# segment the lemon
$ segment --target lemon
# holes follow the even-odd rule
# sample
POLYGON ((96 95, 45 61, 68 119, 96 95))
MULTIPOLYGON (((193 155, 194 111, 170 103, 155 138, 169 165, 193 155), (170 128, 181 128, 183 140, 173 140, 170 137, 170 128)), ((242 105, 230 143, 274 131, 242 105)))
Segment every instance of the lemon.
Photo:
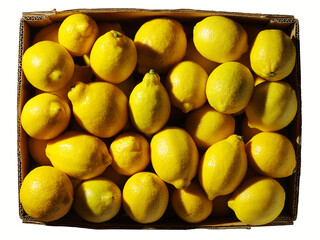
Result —
POLYGON ((252 75, 249 69, 242 64, 237 62, 229 62, 219 65, 209 76, 207 82, 206 91, 206 95, 208 99, 209 104, 218 111, 221 112, 230 114, 239 112, 246 107, 249 102, 253 92, 254 86, 254 80, 252 75))
POLYGON ((79 125, 90 133, 99 137, 106 138, 116 135, 125 125, 128 119, 128 100, 124 93, 116 86, 107 82, 94 82, 86 84, 78 81, 68 94, 68 97, 72 103, 74 116, 79 125))
POLYGON ((32 44, 34 44, 38 42, 48 40, 48 41, 52 41, 58 43, 59 43, 58 38, 58 31, 61 24, 62 23, 53 23, 51 24, 46 26, 40 29, 36 34, 33 40, 32 44))
POLYGON ((296 166, 296 160, 294 147, 288 138, 281 134, 273 132, 261 132, 254 136, 246 145, 246 150, 250 166, 256 171, 261 174, 267 176, 274 178, 281 178, 290 176, 293 172, 296 166))
POLYGON ((145 224, 154 222, 160 219, 163 215, 168 205, 169 197, 169 193, 166 185, 156 174, 149 172, 140 172, 131 176, 127 181, 123 189, 122 199, 123 207, 127 215, 133 220, 139 223, 145 224))
POLYGON ((176 189, 187 188, 191 184, 191 180, 195 177, 197 170, 199 157, 197 148, 191 136, 184 129, 177 127, 168 127, 158 132, 152 137, 150 145, 151 155, 151 159, 152 165, 157 175, 164 181, 175 186, 176 189))
POLYGON ((235 133, 235 120, 232 115, 226 114, 219 112, 212 108, 209 104, 205 104, 204 106, 188 114, 185 121, 185 128, 193 138, 197 146, 201 149, 205 150, 215 143, 228 137, 235 133))
POLYGON ((243 119, 242 119, 240 128, 241 136, 242 136, 245 143, 249 141, 253 136, 261 132, 262 131, 256 128, 249 127, 248 123, 248 119, 245 115, 243 119))
POLYGON ((261 225, 266 224, 271 222, 279 216, 284 206, 285 202, 285 192, 282 186, 275 180, 269 177, 255 177, 244 181, 238 189, 233 193, 232 197, 228 200, 228 205, 235 213, 238 219, 242 222, 246 224, 253 225, 261 225))
POLYGON ((61 171, 50 166, 41 166, 34 169, 30 172, 27 175, 23 180, 20 191, 20 201, 26 213, 30 216, 40 221, 47 222, 53 221, 61 218, 66 215, 72 206, 73 198, 73 186, 68 176, 61 171))
POLYGON ((117 215, 120 209, 121 205, 121 192, 118 186, 113 182, 107 179, 100 177, 95 178, 83 181, 77 188, 75 192, 74 200, 73 204, 73 208, 78 215, 83 219, 90 222, 97 223, 101 223, 107 221, 111 219, 117 215))
POLYGON ((172 104, 180 109, 185 113, 198 108, 202 106, 207 100, 206 95, 206 84, 208 75, 204 69, 198 64, 194 62, 190 61, 182 61, 174 66, 167 75, 166 79, 165 86, 168 92, 172 104))
POLYGON ((98 27, 94 19, 87 15, 82 13, 76 13, 78 14, 73 14, 64 19, 60 26, 58 33, 58 37, 59 43, 63 46, 69 51, 72 56, 82 56, 85 54, 89 53, 97 37, 99 32, 98 27))
POLYGON ((217 142, 207 149, 200 162, 199 166, 198 175, 199 181, 201 185, 206 193, 209 199, 212 200, 216 197, 222 195, 226 195, 231 193, 239 186, 245 175, 247 168, 247 158, 243 141, 235 134, 225 139, 217 142))
POLYGON ((213 206, 212 211, 212 216, 217 217, 225 217, 232 213, 232 211, 230 207, 229 209, 228 202, 228 201, 231 196, 231 194, 227 194, 229 195, 222 195, 215 198, 212 202, 213 206))
POLYGON ((45 91, 55 91, 60 89, 68 83, 72 77, 74 70, 74 64, 73 60, 71 56, 66 49, 59 44, 55 42, 51 41, 42 41, 33 45, 27 49, 23 55, 22 60, 22 65, 23 71, 28 81, 36 88, 45 91))
POLYGON ((132 132, 126 132, 117 136, 115 140, 111 143, 110 148, 110 153, 113 160, 111 165, 117 173, 124 175, 132 175, 145 169, 150 161, 150 149, 148 141, 140 134, 132 132))
POLYGON ((31 156, 34 161, 41 165, 46 165, 50 166, 52 165, 49 158, 46 155, 45 151, 47 144, 48 140, 41 140, 30 137, 28 137, 28 149, 31 156))
POLYGON ((243 27, 237 22, 231 19, 221 16, 210 16, 205 18, 196 24, 193 31, 193 38, 194 44, 197 50, 206 58, 212 61, 216 62, 221 63, 238 60, 244 52, 248 51, 247 34, 243 27))
POLYGON ((252 128, 256 128, 262 131, 277 131, 289 125, 292 121, 296 115, 298 106, 296 94, 294 89, 288 83, 284 82, 271 82, 269 81, 261 83, 255 87, 252 97, 248 105, 245 110, 246 115, 248 119, 248 126, 252 128))
POLYGON ((98 78, 108 82, 116 84, 121 82, 127 79, 135 69, 137 62, 137 51, 134 42, 129 38, 123 34, 116 31, 112 30, 97 39, 92 48, 90 55, 90 61, 91 67, 93 71, 98 78))
POLYGON ((21 125, 28 135, 34 138, 45 140, 54 138, 64 131, 67 127, 69 123, 71 114, 69 106, 66 101, 62 98, 56 95, 49 93, 43 93, 31 98, 27 102, 23 107, 21 114, 21 125))
POLYGON ((251 49, 250 56, 251 67, 255 73, 265 79, 272 81, 278 81, 288 76, 292 71, 295 65, 296 57, 296 49, 294 44, 290 37, 281 30, 277 29, 268 29, 260 32, 259 33, 256 38, 251 49))
POLYGON ((141 26, 136 33, 134 39, 138 54, 138 59, 137 68, 139 72, 143 74, 147 73, 150 69, 154 69, 157 73, 166 73, 174 65, 182 60, 186 52, 187 44, 186 36, 182 25, 176 20, 168 18, 156 18, 146 22, 141 26))
POLYGON ((150 70, 150 72, 145 74, 142 81, 138 84, 135 87, 132 91, 129 98, 129 108, 130 118, 134 126, 140 131, 145 134, 149 135, 154 133, 160 130, 167 122, 169 118, 171 108, 169 96, 164 86, 161 84, 159 75, 153 70, 150 70))
POLYGON ((197 182, 192 182, 188 188, 184 189, 175 189, 171 196, 171 202, 174 212, 183 220, 190 223, 198 223, 204 221, 211 213, 213 206, 212 201, 207 198, 206 194, 201 187, 197 182))
POLYGON ((84 180, 95 177, 103 173, 107 166, 111 164, 112 159, 104 142, 100 139, 94 136, 76 131, 69 131, 62 134, 58 137, 47 142, 46 153, 53 166, 69 175, 71 177, 84 180))

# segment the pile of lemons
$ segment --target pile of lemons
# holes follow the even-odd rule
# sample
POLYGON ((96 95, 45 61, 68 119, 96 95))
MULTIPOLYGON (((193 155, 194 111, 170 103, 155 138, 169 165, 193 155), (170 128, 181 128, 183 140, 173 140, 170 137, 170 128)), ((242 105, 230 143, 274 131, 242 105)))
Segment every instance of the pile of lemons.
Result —
POLYGON ((20 201, 26 213, 37 220, 47 222, 56 220, 67 214, 71 208, 83 219, 90 222, 99 223, 113 219, 122 208, 124 213, 134 221, 143 224, 151 223, 160 219, 168 209, 188 223, 199 223, 210 217, 226 216, 233 211, 238 219, 245 224, 260 225, 269 223, 278 217, 285 205, 286 192, 278 180, 290 176, 296 168, 295 150, 292 143, 281 131, 293 121, 297 112, 297 99, 295 91, 290 85, 290 74, 295 66, 296 52, 295 45, 288 35, 279 29, 266 29, 248 24, 243 26, 236 21, 222 16, 209 16, 196 23, 192 30, 171 18, 154 18, 144 23, 136 30, 132 39, 125 34, 120 23, 99 22, 84 13, 68 15, 61 23, 55 23, 41 29, 36 35, 32 44, 25 52, 22 59, 22 67, 26 78, 35 89, 35 95, 26 102, 21 113, 21 124, 28 136, 28 147, 30 155, 37 164, 23 180, 20 191, 20 201), (238 131, 235 124, 241 120, 241 126, 238 131), (77 64, 80 58, 84 64, 77 64))

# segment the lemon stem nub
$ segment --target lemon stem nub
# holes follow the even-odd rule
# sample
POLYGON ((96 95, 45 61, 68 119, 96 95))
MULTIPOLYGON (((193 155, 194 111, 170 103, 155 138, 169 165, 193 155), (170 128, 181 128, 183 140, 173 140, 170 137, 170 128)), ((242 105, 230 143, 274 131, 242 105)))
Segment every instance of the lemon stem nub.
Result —
POLYGON ((269 77, 273 77, 275 75, 274 72, 270 72, 268 75, 269 77))
POLYGON ((150 69, 149 72, 151 74, 155 74, 156 73, 154 69, 150 69))
POLYGON ((120 35, 116 32, 113 33, 115 34, 113 34, 115 38, 118 38, 119 36, 120 35))
POLYGON ((243 141, 243 136, 237 135, 238 139, 241 141, 243 141))

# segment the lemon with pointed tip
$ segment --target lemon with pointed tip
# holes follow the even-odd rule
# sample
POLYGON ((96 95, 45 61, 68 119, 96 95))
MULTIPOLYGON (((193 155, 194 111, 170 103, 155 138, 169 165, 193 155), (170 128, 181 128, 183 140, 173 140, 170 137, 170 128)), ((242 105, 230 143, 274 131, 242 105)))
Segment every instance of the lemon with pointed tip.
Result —
POLYGON ((247 168, 247 158, 244 144, 241 138, 234 134, 227 138, 215 143, 209 148, 207 150, 200 161, 198 173, 198 178, 200 183, 207 195, 210 200, 212 200, 216 197, 222 195, 226 195, 231 193, 239 186, 245 175, 247 168))
POLYGON ((75 192, 74 200, 73 204, 73 208, 78 215, 83 219, 90 222, 96 223, 100 223, 108 221, 117 215, 120 209, 121 205, 121 192, 118 186, 112 181, 102 177, 98 177, 83 181, 77 188, 75 192))
POLYGON ((197 147, 189 133, 183 129, 178 127, 167 127, 162 130, 158 132, 152 137, 150 145, 151 155, 151 162, 154 169, 158 176, 164 181, 173 185, 178 189, 187 188, 191 184, 191 180, 196 176, 199 158, 197 147))

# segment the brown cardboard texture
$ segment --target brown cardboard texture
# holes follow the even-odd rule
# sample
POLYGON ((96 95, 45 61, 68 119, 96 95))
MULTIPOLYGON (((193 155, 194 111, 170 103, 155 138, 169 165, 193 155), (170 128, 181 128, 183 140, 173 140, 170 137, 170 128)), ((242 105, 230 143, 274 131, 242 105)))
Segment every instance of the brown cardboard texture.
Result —
MULTIPOLYGON (((285 134, 292 142, 296 152, 297 166, 294 174, 286 178, 278 179, 286 191, 286 199, 285 206, 279 217, 268 225, 291 225, 295 221, 297 217, 299 190, 299 184, 301 164, 301 85, 300 62, 299 33, 299 24, 297 19, 289 15, 275 15, 243 13, 209 11, 185 9, 167 10, 131 9, 74 9, 76 10, 33 12, 23 13, 20 24, 18 67, 18 81, 17 85, 18 89, 17 104, 17 132, 18 138, 17 147, 18 169, 18 186, 20 191, 21 184, 24 178, 33 167, 37 166, 30 156, 27 145, 27 135, 21 126, 20 121, 21 110, 28 99, 34 95, 35 89, 30 84, 25 77, 22 70, 22 56, 25 50, 29 47, 36 32, 43 27, 50 24, 63 21, 68 16, 75 13, 84 13, 89 15, 99 22, 107 21, 110 22, 119 22, 127 36, 133 39, 135 33, 141 24, 150 19, 158 17, 168 17, 176 19, 182 23, 188 37, 192 36, 192 29, 196 23, 207 16, 216 15, 226 16, 237 21, 244 26, 249 26, 253 24, 261 28, 275 28, 280 29, 287 33, 292 39, 296 47, 297 58, 295 67, 292 72, 286 79, 296 91, 298 102, 298 111, 295 118, 288 127, 284 129, 285 134)), ((72 209, 67 215, 57 221, 46 223, 40 222, 32 218, 26 214, 20 202, 19 203, 19 215, 24 223, 36 223, 49 225, 107 229, 163 229, 222 228, 248 228, 252 227, 242 223, 236 218, 234 214, 222 218, 210 216, 204 221, 196 224, 192 224, 184 222, 175 215, 172 210, 169 203, 168 208, 163 217, 156 222, 149 224, 138 224, 128 218, 122 208, 116 217, 106 222, 98 224, 90 223, 80 219, 72 209)), ((243 114, 236 117, 237 124, 242 119, 243 114)), ((137 79, 142 79, 141 75, 135 72, 137 79)))

